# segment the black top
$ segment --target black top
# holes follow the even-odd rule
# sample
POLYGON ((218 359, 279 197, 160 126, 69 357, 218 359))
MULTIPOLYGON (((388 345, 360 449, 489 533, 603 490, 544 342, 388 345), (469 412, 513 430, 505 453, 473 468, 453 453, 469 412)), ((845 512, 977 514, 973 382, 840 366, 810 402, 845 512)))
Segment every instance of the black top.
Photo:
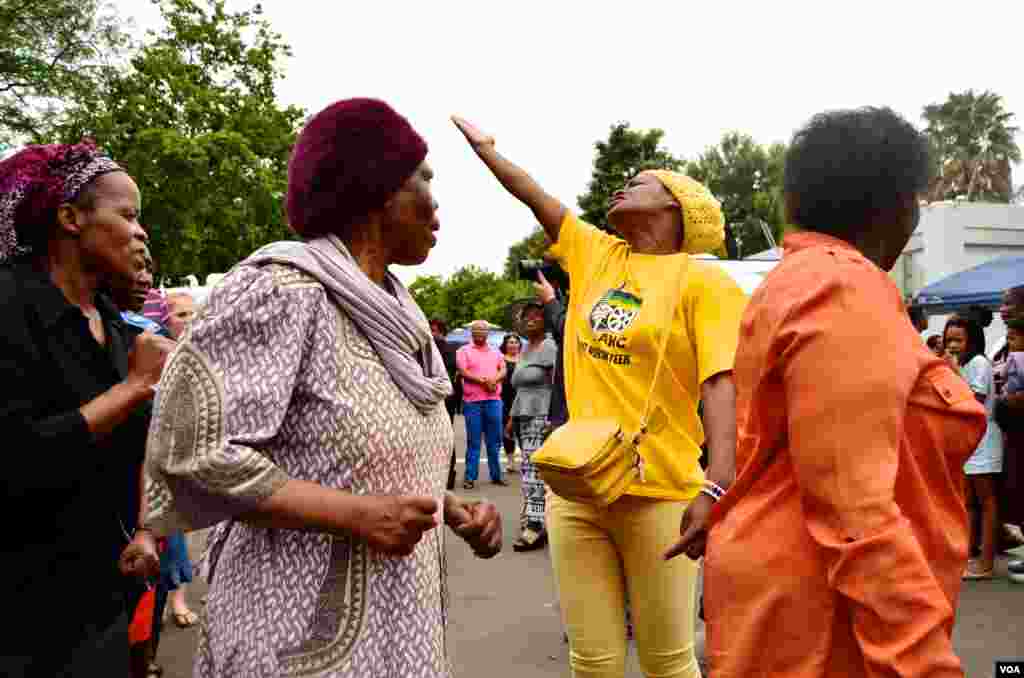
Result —
POLYGON ((130 532, 136 523, 139 473, 144 456, 151 405, 144 405, 107 438, 95 442, 78 408, 125 379, 132 336, 114 305, 101 294, 96 299, 107 339, 106 347, 97 344, 80 309, 70 303, 47 276, 24 263, 0 268, 0 428, 4 436, 4 468, 0 478, 0 515, 4 515, 5 574, 0 585, 0 597, 9 620, 33 620, 44 614, 47 624, 8 624, 4 641, 19 643, 17 629, 56 652, 83 638, 85 622, 102 627, 123 612, 129 582, 118 572, 118 557, 128 541, 122 527, 130 532))
POLYGON ((518 365, 518 361, 510 361, 505 357, 506 372, 502 385, 503 418, 506 419, 510 416, 511 409, 516 397, 517 390, 511 383, 512 377, 518 365))
POLYGON ((551 400, 549 411, 549 422, 554 427, 560 426, 568 421, 568 414, 564 375, 563 348, 566 314, 563 304, 556 298, 544 305, 545 325, 551 332, 558 349, 553 378, 553 384, 551 400))
POLYGON ((454 416, 462 399, 462 388, 461 379, 458 374, 456 359, 456 348, 444 338, 435 337, 435 343, 440 353, 447 373, 453 387, 453 394, 446 399, 446 407, 450 416, 454 416))

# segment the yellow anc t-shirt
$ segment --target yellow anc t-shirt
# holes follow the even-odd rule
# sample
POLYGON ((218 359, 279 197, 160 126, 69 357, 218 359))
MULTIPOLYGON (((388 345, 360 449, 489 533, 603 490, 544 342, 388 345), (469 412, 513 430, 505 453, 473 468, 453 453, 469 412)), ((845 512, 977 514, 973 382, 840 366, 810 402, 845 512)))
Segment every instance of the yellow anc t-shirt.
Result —
POLYGON ((710 377, 733 368, 740 322, 748 298, 723 269, 685 254, 653 255, 633 253, 626 242, 581 221, 567 210, 556 244, 549 251, 570 275, 571 292, 564 337, 564 358, 566 389, 570 418, 615 417, 628 431, 637 429, 654 373, 661 328, 668 326, 669 308, 673 312, 665 362, 652 402, 665 410, 669 424, 660 432, 648 436, 640 447, 646 464, 644 482, 634 482, 627 494, 661 499, 690 500, 698 494, 705 477, 698 461, 705 434, 697 411, 701 384, 710 377), (679 269, 689 266, 683 290, 679 269))

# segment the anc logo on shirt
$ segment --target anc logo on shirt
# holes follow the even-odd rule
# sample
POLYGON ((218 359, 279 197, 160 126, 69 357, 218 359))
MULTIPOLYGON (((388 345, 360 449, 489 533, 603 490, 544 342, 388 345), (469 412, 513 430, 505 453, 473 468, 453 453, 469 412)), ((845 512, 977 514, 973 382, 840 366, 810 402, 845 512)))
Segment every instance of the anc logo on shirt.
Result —
POLYGON ((607 332, 618 334, 625 332, 631 325, 639 314, 644 300, 620 289, 612 289, 605 293, 594 306, 589 316, 591 328, 594 333, 607 332))

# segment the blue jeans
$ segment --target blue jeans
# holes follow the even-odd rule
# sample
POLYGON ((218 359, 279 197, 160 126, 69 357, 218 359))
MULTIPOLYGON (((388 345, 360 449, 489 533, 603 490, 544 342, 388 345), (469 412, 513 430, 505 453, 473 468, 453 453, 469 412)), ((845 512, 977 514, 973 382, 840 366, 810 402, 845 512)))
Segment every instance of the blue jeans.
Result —
POLYGON ((463 414, 465 419, 467 432, 467 446, 465 480, 473 482, 477 480, 479 468, 479 460, 482 434, 486 436, 488 465, 491 481, 501 481, 501 469, 500 454, 503 443, 502 416, 502 401, 498 399, 463 403, 463 414))

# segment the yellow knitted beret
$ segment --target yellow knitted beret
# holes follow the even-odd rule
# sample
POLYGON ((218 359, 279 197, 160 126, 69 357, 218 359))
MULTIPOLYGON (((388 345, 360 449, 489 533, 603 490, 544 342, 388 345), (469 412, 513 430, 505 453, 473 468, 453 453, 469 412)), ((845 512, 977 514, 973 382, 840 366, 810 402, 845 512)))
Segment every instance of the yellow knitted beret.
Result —
POLYGON ((682 174, 666 170, 647 170, 652 174, 666 187, 679 204, 683 216, 685 236, 682 251, 691 254, 711 253, 720 256, 724 254, 725 233, 724 228, 724 217, 719 202, 706 187, 693 179, 682 174))

